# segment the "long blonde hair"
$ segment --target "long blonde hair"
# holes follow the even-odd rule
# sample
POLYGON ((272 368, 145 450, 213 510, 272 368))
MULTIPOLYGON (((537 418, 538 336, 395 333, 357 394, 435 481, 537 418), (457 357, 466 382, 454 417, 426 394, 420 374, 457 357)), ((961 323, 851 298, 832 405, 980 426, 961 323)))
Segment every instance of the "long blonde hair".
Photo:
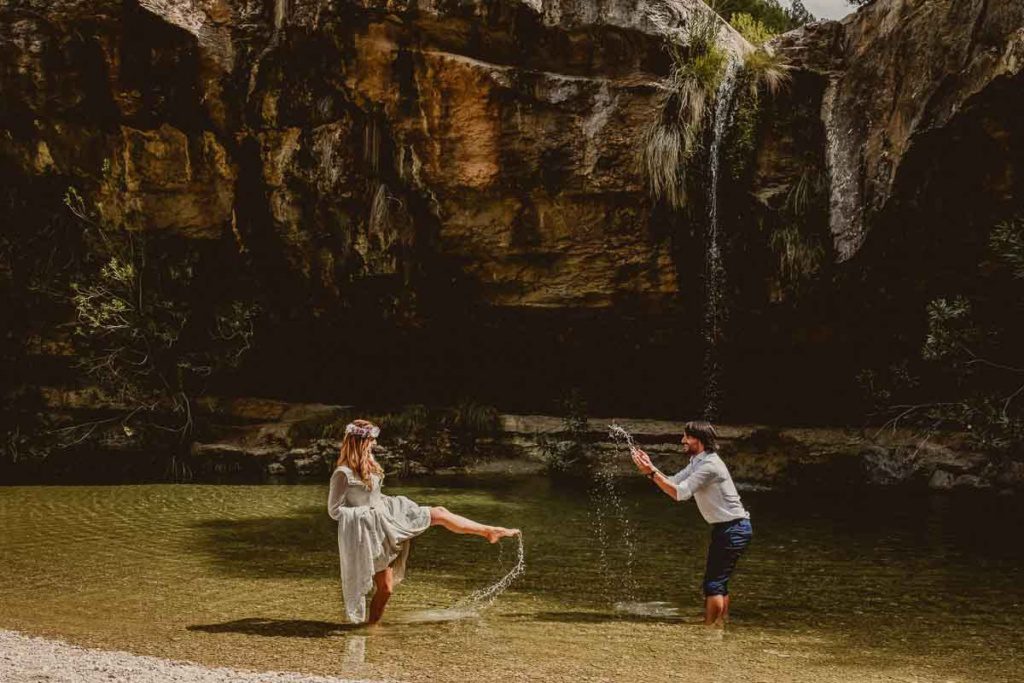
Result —
MULTIPOLYGON (((336 466, 347 466, 368 488, 372 487, 371 475, 376 474, 383 478, 384 474, 382 469, 372 456, 371 447, 375 439, 369 436, 361 436, 354 433, 346 433, 343 438, 336 466)), ((373 423, 360 419, 352 420, 353 425, 367 430, 376 427, 373 423)))

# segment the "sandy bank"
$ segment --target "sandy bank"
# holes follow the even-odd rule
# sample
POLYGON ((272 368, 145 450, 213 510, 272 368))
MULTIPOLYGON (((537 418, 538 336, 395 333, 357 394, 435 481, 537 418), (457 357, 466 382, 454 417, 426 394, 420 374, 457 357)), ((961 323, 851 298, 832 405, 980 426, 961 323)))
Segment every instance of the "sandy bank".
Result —
POLYGON ((191 663, 131 654, 126 652, 86 649, 58 641, 24 635, 15 631, 0 630, 0 683, 110 683, 114 681, 130 681, 134 683, 168 683, 177 682, 200 683, 363 683, 354 680, 286 672, 251 672, 228 668, 212 668, 191 663))

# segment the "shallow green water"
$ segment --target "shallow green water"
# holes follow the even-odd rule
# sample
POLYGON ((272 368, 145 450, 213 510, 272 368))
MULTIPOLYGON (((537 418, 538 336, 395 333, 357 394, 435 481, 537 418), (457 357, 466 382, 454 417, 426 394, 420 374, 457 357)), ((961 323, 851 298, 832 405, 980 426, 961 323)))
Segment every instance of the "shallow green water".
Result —
POLYGON ((583 487, 556 486, 544 477, 462 480, 448 478, 389 485, 386 492, 440 505, 486 522, 523 528, 528 572, 480 618, 440 623, 409 623, 425 610, 442 608, 502 575, 515 559, 514 545, 490 546, 481 540, 431 529, 414 546, 409 576, 397 590, 383 627, 368 631, 343 624, 333 521, 325 513, 326 486, 225 486, 0 487, 0 627, 66 638, 77 643, 235 666, 414 680, 455 679, 644 680, 1020 680, 1024 665, 1022 506, 1015 498, 902 495, 878 491, 843 499, 766 492, 744 494, 756 533, 733 581, 733 622, 723 636, 691 624, 702 606, 699 591, 708 531, 693 505, 674 503, 641 480, 627 480, 620 487, 632 527, 635 556, 628 558, 616 523, 606 520, 608 544, 596 542, 594 510, 610 509, 583 487), (633 615, 615 609, 616 602, 652 603, 633 615))

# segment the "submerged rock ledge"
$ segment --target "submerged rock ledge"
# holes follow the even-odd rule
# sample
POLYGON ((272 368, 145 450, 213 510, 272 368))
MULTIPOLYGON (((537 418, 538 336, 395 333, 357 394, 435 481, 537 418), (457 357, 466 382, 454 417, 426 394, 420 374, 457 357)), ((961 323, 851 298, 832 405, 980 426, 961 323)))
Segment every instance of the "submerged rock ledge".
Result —
POLYGON ((60 641, 30 636, 13 631, 0 630, 0 681, 15 681, 98 683, 108 683, 112 680, 131 681, 135 683, 170 683, 174 682, 203 683, 361 683, 367 679, 346 679, 287 672, 248 672, 230 668, 214 667, 122 652, 82 648, 60 641))

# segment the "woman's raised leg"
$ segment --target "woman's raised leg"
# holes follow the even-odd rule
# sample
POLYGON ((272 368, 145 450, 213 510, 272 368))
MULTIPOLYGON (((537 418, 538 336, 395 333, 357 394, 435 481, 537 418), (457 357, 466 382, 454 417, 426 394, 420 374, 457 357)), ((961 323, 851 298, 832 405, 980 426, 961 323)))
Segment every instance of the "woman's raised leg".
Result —
POLYGON ((439 525, 457 534, 472 534, 486 538, 489 542, 494 543, 504 537, 513 536, 520 533, 518 529, 510 529, 502 527, 484 525, 459 515, 453 513, 443 507, 432 507, 431 512, 431 525, 439 525))
POLYGON ((369 612, 368 624, 376 624, 381 618, 387 603, 393 592, 394 587, 393 572, 392 568, 389 567, 373 575, 373 579, 375 587, 375 592, 371 601, 369 612))

